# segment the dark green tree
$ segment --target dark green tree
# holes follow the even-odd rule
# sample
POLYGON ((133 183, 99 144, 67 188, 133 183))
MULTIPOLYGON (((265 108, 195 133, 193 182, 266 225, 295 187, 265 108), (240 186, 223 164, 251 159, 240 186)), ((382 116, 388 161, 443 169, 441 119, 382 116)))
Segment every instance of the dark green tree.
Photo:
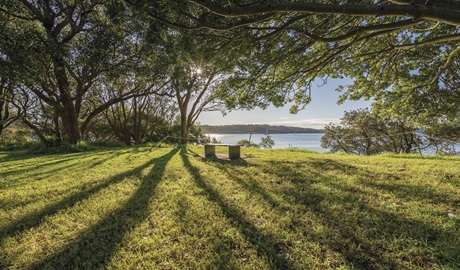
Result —
POLYGON ((180 119, 181 129, 180 136, 181 140, 181 144, 187 144, 189 139, 190 128, 194 125, 200 114, 205 111, 224 111, 222 99, 217 95, 219 90, 233 70, 233 60, 230 55, 231 53, 225 50, 231 43, 203 32, 182 32, 170 30, 164 39, 165 53, 168 62, 168 67, 167 71, 169 78, 167 87, 171 96, 175 97, 180 119))
MULTIPOLYGON (((141 90, 136 88, 136 92, 125 92, 101 104, 87 103, 100 91, 95 86, 101 78, 118 76, 132 70, 143 59, 140 59, 143 37, 138 21, 121 2, 78 0, 74 1, 66 0, 40 1, 21 0, 17 1, 5 0, 0 3, 0 20, 5 27, 0 35, 0 51, 14 72, 18 74, 19 82, 22 86, 28 88, 28 93, 38 98, 42 104, 51 108, 56 138, 74 143, 81 141, 86 128, 92 119, 111 105, 138 95, 141 90)), ((152 89, 142 89, 148 92, 152 89)))
POLYGON ((343 115, 340 125, 330 124, 325 127, 325 133, 321 140, 321 146, 328 149, 332 152, 344 152, 349 154, 370 155, 387 152, 400 153, 409 153, 417 150, 420 142, 417 136, 417 130, 415 126, 411 125, 409 119, 403 119, 393 118, 383 119, 376 115, 367 109, 361 109, 347 112, 343 115))
POLYGON ((260 146, 264 148, 270 148, 270 149, 275 145, 275 141, 273 139, 270 135, 265 136, 267 137, 262 137, 261 139, 260 146))
MULTIPOLYGON (((227 86, 226 93, 231 93, 226 101, 230 108, 274 105, 280 106, 293 101, 292 113, 302 109, 310 100, 309 90, 314 79, 343 78, 348 77, 354 79, 354 84, 337 89, 343 92, 342 99, 374 98, 380 100, 385 93, 404 88, 404 95, 414 91, 423 92, 427 95, 435 95, 442 91, 458 92, 458 88, 449 87, 458 77, 458 55, 460 51, 460 2, 455 0, 427 1, 423 0, 341 1, 231 1, 186 0, 175 3, 174 8, 180 12, 159 12, 159 10, 169 10, 165 1, 156 1, 149 14, 163 22, 178 27, 190 29, 213 29, 239 40, 241 54, 238 67, 231 81, 227 86)), ((442 104, 448 107, 454 104, 451 100, 442 104)))
POLYGON ((170 124, 173 120, 175 115, 175 105, 169 97, 154 95, 149 95, 145 96, 137 97, 123 101, 113 105, 103 113, 105 122, 107 122, 114 137, 127 145, 146 143, 147 142, 159 141, 167 136, 171 132, 170 128, 170 124))

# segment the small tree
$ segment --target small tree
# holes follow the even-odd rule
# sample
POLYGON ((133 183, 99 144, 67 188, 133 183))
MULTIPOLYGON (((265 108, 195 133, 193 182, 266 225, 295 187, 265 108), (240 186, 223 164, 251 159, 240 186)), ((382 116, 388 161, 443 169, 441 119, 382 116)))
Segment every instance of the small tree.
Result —
POLYGON ((333 152, 344 152, 349 154, 368 155, 376 154, 385 152, 402 153, 409 153, 414 151, 419 142, 416 132, 417 130, 415 126, 411 125, 408 118, 401 119, 395 118, 383 119, 375 115, 369 109, 361 109, 348 112, 346 112, 339 125, 330 124, 325 127, 325 134, 321 139, 321 147, 328 148, 333 152))
POLYGON ((430 123, 423 129, 425 142, 428 145, 429 149, 437 154, 458 154, 458 150, 456 147, 460 141, 460 120, 447 121, 442 119, 436 119, 439 120, 435 123, 430 123))
POLYGON ((260 146, 260 145, 255 143, 251 143, 249 140, 246 139, 240 140, 236 143, 242 145, 245 147, 250 147, 259 148, 260 146))
POLYGON ((260 146, 264 148, 272 148, 275 144, 275 143, 271 136, 269 135, 266 136, 268 137, 262 137, 261 139, 260 146))

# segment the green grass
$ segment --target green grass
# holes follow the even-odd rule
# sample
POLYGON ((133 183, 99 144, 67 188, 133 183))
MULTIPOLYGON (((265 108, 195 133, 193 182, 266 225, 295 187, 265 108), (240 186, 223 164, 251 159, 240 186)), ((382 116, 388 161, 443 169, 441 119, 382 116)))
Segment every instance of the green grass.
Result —
POLYGON ((247 269, 460 269, 460 157, 429 157, 386 155, 371 157, 323 154, 296 150, 264 150, 242 149, 243 161, 209 161, 201 158, 202 148, 193 146, 188 148, 112 148, 72 154, 32 155, 20 151, 0 152, 0 269, 247 269))

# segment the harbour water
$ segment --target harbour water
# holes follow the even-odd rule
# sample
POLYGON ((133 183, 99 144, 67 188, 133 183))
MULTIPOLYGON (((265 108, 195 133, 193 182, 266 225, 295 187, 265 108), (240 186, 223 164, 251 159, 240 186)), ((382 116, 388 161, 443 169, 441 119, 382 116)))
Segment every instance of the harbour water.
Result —
MULTIPOLYGON (((330 150, 325 149, 320 146, 321 138, 325 133, 299 133, 297 134, 270 134, 271 138, 274 140, 275 144, 272 148, 295 148, 311 150, 319 152, 327 152, 330 150)), ((239 141, 244 139, 249 140, 253 143, 259 144, 262 137, 266 137, 268 135, 262 134, 207 134, 210 138, 214 138, 222 143, 227 144, 233 144, 239 141)), ((425 149, 421 151, 425 154, 433 154, 435 153, 434 149, 425 149)), ((455 150, 460 154, 460 144, 455 144, 455 150)))
MULTIPOLYGON (((320 144, 321 138, 325 133, 298 133, 296 134, 270 134, 271 138, 274 140, 275 144, 272 148, 295 148, 311 150, 321 152, 327 152, 328 150, 321 147, 320 144)), ((248 140, 250 139, 252 143, 260 143, 262 137, 266 137, 266 135, 264 134, 207 134, 210 138, 214 138, 223 143, 233 144, 239 141, 244 139, 248 140)))

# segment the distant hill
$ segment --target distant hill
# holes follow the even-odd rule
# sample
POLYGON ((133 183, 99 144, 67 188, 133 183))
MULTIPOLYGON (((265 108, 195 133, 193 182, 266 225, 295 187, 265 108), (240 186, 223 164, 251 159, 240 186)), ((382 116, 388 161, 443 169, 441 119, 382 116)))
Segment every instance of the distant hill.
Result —
POLYGON ((305 128, 284 126, 260 125, 224 125, 218 126, 204 125, 200 125, 201 129, 208 134, 246 134, 253 133, 264 134, 268 131, 268 134, 276 134, 299 133, 322 133, 325 131, 320 129, 305 128))

